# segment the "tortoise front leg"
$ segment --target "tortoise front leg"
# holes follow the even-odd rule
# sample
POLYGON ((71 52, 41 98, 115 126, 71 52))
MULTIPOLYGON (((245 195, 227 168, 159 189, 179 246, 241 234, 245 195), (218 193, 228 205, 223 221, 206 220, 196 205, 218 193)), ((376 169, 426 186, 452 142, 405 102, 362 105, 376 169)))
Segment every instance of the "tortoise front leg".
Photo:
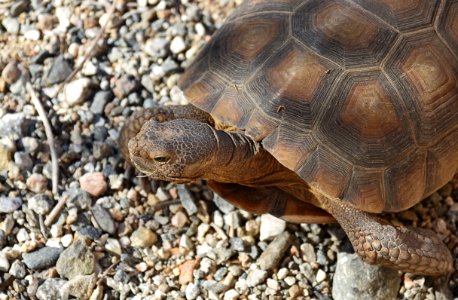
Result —
POLYGON ((437 234, 432 231, 422 228, 399 226, 393 226, 386 221, 378 218, 371 214, 356 209, 350 205, 338 199, 334 199, 317 196, 323 208, 332 214, 337 220, 347 234, 353 246, 356 253, 366 262, 372 264, 379 264, 406 272, 417 274, 433 276, 439 276, 447 274, 452 271, 452 257, 450 251, 441 240, 437 234))
POLYGON ((118 143, 120 148, 121 153, 126 160, 130 162, 128 147, 129 140, 135 136, 146 122, 150 120, 154 120, 160 123, 167 121, 178 119, 191 119, 206 123, 214 127, 214 120, 209 114, 199 109, 192 105, 174 105, 172 106, 156 107, 140 110, 133 113, 128 119, 120 132, 118 143))
POLYGON ((312 224, 336 223, 335 218, 325 211, 313 205, 298 199, 291 195, 277 188, 255 188, 234 183, 224 183, 208 180, 209 187, 223 198, 239 208, 258 215, 267 213, 290 222, 312 224))

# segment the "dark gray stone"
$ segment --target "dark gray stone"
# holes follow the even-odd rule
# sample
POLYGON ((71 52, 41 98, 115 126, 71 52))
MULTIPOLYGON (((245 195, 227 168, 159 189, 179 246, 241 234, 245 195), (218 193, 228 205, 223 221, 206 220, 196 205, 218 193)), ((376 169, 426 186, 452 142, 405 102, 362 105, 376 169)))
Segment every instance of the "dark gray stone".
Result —
POLYGON ((59 83, 63 81, 71 74, 72 70, 72 68, 69 62, 65 59, 63 55, 60 55, 55 59, 47 73, 45 77, 45 83, 48 85, 59 83))
POLYGON ((90 107, 90 111, 95 114, 102 114, 104 111, 105 105, 113 99, 113 93, 110 91, 100 91, 95 94, 94 98, 90 107))
POLYGON ((96 240, 101 237, 102 231, 92 226, 85 226, 79 229, 78 228, 78 233, 93 240, 96 240))
POLYGON ((104 231, 110 234, 114 234, 116 230, 115 231, 115 226, 114 222, 110 213, 101 206, 97 204, 92 207, 92 213, 97 223, 103 231, 104 231))
POLYGON ((227 214, 233 211, 234 210, 234 206, 223 198, 217 194, 215 192, 213 199, 213 201, 220 211, 221 211, 226 214, 227 214))
POLYGON ((192 196, 184 184, 179 184, 178 186, 177 184, 177 189, 181 203, 185 209, 188 215, 190 216, 196 213, 197 213, 198 209, 196 205, 192 196))
POLYGON ((332 295, 335 300, 347 300, 351 299, 372 300, 385 300, 396 299, 400 287, 401 277, 398 271, 377 265, 370 265, 362 261, 355 253, 351 254, 342 252, 337 255, 337 265, 334 277, 333 284, 332 295))
POLYGON ((33 162, 29 154, 25 152, 16 152, 14 155, 14 161, 21 171, 31 171, 33 167, 33 162))
POLYGON ((15 197, 0 197, 0 213, 11 213, 15 211, 20 208, 23 202, 21 198, 15 197))
POLYGON ((28 253, 23 254, 23 261, 29 269, 35 270, 39 270, 47 268, 54 266, 60 255, 62 251, 62 248, 49 247, 45 247, 36 251, 28 253))

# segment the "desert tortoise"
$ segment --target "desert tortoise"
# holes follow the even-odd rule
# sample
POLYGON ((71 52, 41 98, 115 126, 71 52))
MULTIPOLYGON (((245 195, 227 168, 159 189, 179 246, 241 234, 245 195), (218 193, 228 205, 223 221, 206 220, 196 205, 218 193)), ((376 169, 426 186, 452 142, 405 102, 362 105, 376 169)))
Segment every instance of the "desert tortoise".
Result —
POLYGON ((383 212, 396 212, 408 209, 449 181, 458 170, 458 0, 431 1, 415 0, 310 0, 306 1, 258 0, 244 2, 215 34, 182 77, 180 86, 191 105, 148 109, 135 113, 121 132, 121 149, 139 170, 155 179, 182 182, 205 178, 213 190, 238 206, 254 213, 270 213, 293 222, 314 223, 338 221, 349 237, 355 250, 366 262, 386 265, 407 272, 430 275, 440 275, 452 271, 452 260, 450 252, 437 235, 425 229, 393 226, 374 215, 383 212))

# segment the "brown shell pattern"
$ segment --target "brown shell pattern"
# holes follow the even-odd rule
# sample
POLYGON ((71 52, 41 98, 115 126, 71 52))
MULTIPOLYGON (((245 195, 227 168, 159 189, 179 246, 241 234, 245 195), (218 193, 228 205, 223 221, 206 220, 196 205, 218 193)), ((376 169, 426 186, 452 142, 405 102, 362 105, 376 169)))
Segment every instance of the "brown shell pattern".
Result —
POLYGON ((283 164, 300 175, 306 182, 326 195, 349 201, 361 209, 372 212, 399 211, 410 207, 446 183, 458 170, 458 0, 375 0, 371 1, 357 0, 253 0, 244 2, 228 19, 203 50, 182 78, 180 85, 191 103, 211 113, 218 122, 244 130, 246 134, 258 141, 283 164))

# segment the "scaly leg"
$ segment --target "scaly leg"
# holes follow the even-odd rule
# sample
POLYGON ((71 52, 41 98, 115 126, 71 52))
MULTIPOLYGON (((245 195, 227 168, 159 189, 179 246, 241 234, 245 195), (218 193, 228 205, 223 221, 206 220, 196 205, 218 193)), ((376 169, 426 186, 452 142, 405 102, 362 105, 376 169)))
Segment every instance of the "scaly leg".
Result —
POLYGON ((429 230, 421 228, 401 226, 394 226, 383 220, 369 213, 361 211, 338 199, 333 199, 322 196, 318 198, 322 208, 326 210, 334 216, 347 234, 357 254, 366 262, 372 264, 379 264, 383 265, 406 272, 423 275, 438 276, 444 275, 452 271, 452 257, 450 251, 441 240, 437 234, 429 230))

